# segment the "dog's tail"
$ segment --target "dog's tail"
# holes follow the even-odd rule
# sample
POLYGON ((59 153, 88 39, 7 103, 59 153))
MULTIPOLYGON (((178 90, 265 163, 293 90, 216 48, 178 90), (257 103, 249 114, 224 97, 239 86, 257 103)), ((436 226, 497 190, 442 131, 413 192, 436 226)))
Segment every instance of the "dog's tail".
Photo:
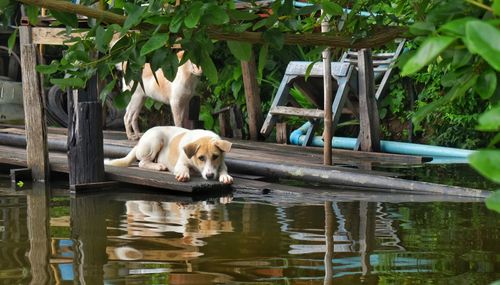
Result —
POLYGON ((133 163, 137 159, 136 156, 136 147, 134 147, 126 156, 122 158, 116 159, 111 160, 107 159, 104 161, 104 164, 109 165, 121 167, 126 167, 133 163))

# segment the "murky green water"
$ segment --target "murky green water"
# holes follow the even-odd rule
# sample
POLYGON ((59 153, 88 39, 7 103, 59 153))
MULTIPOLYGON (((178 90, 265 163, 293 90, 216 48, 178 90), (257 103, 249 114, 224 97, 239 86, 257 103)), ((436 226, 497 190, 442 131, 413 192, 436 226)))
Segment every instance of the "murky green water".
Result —
POLYGON ((404 203, 405 197, 385 194, 373 195, 367 199, 346 193, 329 196, 302 195, 290 193, 263 193, 252 191, 237 191, 230 197, 213 197, 200 201, 190 197, 159 195, 154 191, 140 192, 136 189, 118 189, 112 192, 70 197, 65 190, 53 185, 51 198, 45 196, 43 186, 14 192, 6 176, 0 176, 0 284, 256 284, 487 284, 500 278, 500 215, 487 210, 482 202, 444 201, 440 198, 421 200, 426 202, 404 203))

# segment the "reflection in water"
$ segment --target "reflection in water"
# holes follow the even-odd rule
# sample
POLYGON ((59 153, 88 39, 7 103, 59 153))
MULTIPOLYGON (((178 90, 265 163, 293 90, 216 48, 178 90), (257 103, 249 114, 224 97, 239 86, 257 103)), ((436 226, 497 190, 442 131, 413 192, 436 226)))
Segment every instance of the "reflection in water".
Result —
POLYGON ((40 203, 35 207, 28 201, 44 201, 43 196, 33 196, 34 191, 13 192, 7 190, 0 194, 0 284, 33 284, 47 280, 52 284, 221 284, 227 283, 308 284, 397 284, 410 283, 469 284, 486 284, 499 278, 500 223, 497 214, 487 210, 482 203, 401 203, 342 201, 329 201, 313 204, 280 201, 271 195, 263 196, 257 201, 254 197, 235 193, 233 200, 228 198, 199 201, 177 197, 162 198, 137 195, 140 199, 124 199, 120 196, 103 195, 73 198, 58 196, 51 197, 49 208, 40 203), (50 231, 43 235, 44 223, 29 224, 50 216, 50 231))

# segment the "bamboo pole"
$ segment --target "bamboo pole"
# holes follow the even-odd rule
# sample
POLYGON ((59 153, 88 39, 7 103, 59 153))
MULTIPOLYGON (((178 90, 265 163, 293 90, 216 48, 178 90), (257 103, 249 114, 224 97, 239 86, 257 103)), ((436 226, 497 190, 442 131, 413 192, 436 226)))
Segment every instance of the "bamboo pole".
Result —
MULTIPOLYGON (((407 27, 385 27, 368 37, 357 41, 353 41, 352 37, 339 36, 316 34, 284 34, 284 43, 288 45, 294 45, 325 46, 345 48, 369 48, 383 45, 397 38, 405 37, 408 30, 407 27)), ((52 10, 77 14, 89 17, 105 23, 122 25, 128 17, 101 10, 69 2, 58 0, 18 0, 19 2, 30 5, 46 8, 52 10)), ((225 32, 210 27, 207 31, 209 38, 216 40, 229 40, 247 42, 255 44, 265 42, 261 32, 244 32, 240 33, 232 32, 225 32)), ((150 29, 157 26, 144 23, 136 27, 132 27, 138 29, 150 29)))
MULTIPOLYGON (((322 53, 323 63, 324 102, 324 128, 323 137, 324 143, 323 152, 324 158, 323 160, 325 165, 332 165, 332 149, 331 145, 332 137, 332 88, 331 65, 331 55, 330 48, 326 48, 322 53)), ((329 18, 325 15, 321 24, 321 31, 325 33, 329 32, 329 18)))

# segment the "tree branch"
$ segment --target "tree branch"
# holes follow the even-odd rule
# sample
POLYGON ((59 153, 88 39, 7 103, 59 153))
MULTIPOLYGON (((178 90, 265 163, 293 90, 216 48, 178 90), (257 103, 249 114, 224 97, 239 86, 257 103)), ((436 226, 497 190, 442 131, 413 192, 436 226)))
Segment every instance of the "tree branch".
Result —
MULTIPOLYGON (((408 30, 406 27, 385 27, 371 36, 355 41, 349 37, 336 36, 321 34, 295 34, 285 33, 284 43, 288 45, 294 45, 325 46, 345 48, 374 48, 385 44, 397 38, 405 37, 408 30)), ((107 11, 103 11, 86 6, 58 0, 18 0, 19 2, 61 12, 67 12, 86 16, 108 24, 116 24, 123 25, 127 17, 115 14, 107 11)), ((223 32, 217 29, 208 29, 209 38, 216 40, 229 40, 253 43, 265 43, 261 32, 252 32, 246 31, 241 33, 229 32, 223 32)), ((142 24, 137 28, 150 28, 155 26, 147 24, 142 24)))

